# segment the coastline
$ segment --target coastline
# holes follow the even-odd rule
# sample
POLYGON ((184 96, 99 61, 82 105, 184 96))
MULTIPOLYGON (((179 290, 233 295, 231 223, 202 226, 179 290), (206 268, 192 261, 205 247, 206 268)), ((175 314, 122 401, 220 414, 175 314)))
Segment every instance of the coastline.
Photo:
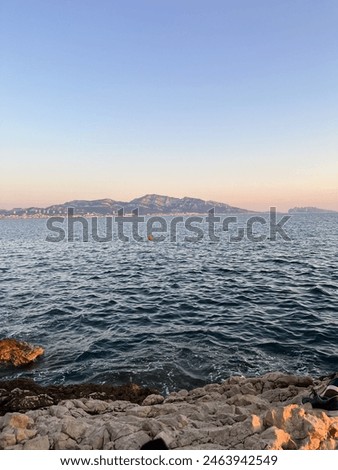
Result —
MULTIPOLYGON (((0 215, 0 220, 47 220, 53 217, 62 217, 66 219, 69 218, 67 213, 63 212, 53 214, 11 215, 0 215)), ((145 217, 172 217, 181 216, 185 217, 198 216, 206 216, 208 213, 198 212, 152 212, 154 213, 149 213, 141 214, 145 217)), ((87 219, 98 218, 96 219, 111 217, 118 217, 117 211, 113 213, 102 214, 96 213, 76 213, 73 217, 83 217, 87 219)), ((260 212, 256 211, 248 211, 246 212, 226 212, 222 213, 222 212, 217 213, 217 215, 224 215, 228 216, 235 215, 254 215, 258 213, 264 214, 269 212, 265 211, 260 212)), ((124 213, 124 216, 129 217, 133 215, 132 211, 124 213)), ((283 211, 278 211, 279 214, 287 214, 287 212, 283 211)))
POLYGON ((273 450, 288 449, 321 450, 338 449, 338 416, 330 417, 324 410, 312 409, 311 403, 302 404, 302 397, 308 396, 313 388, 320 390, 329 383, 329 377, 323 379, 272 372, 262 376, 254 377, 233 376, 220 383, 209 384, 199 388, 174 392, 164 397, 152 389, 145 389, 133 383, 119 387, 90 384, 42 387, 27 379, 0 382, 0 405, 4 412, 0 419, 0 449, 53 450, 139 449, 153 439, 162 439, 169 449, 234 449, 251 450, 268 449, 273 450))

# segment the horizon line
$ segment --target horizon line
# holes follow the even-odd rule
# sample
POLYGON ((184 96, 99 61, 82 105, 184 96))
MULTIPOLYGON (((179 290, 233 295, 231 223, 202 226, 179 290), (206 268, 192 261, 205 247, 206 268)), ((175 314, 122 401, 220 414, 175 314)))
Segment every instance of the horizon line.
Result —
MULTIPOLYGON (((181 200, 190 199, 201 201, 205 203, 212 203, 226 205, 232 208, 250 212, 265 212, 272 208, 272 207, 277 209, 277 204, 268 204, 266 209, 263 210, 251 209, 230 204, 226 202, 218 201, 211 199, 204 199, 200 197, 186 196, 181 197, 155 193, 147 193, 140 196, 135 197, 129 200, 112 199, 111 197, 106 197, 90 199, 77 198, 62 202, 52 203, 48 205, 40 206, 41 205, 18 206, 7 209, 0 207, 0 211, 4 211, 9 212, 17 210, 24 210, 37 209, 44 210, 54 206, 70 204, 74 202, 89 202, 104 201, 108 200, 118 204, 129 204, 136 200, 151 196, 181 200)), ((338 212, 338 209, 329 209, 312 205, 294 205, 286 210, 281 210, 277 212, 287 212, 293 209, 312 209, 329 212, 338 212)))

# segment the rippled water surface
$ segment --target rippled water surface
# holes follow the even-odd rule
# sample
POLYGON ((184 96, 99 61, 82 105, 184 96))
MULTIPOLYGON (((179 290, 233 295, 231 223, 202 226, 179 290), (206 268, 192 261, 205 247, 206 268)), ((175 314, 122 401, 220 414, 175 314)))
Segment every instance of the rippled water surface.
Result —
POLYGON ((224 239, 214 243, 207 238, 195 243, 182 240, 158 242, 82 242, 80 236, 75 242, 46 243, 46 220, 0 220, 0 337, 16 337, 41 345, 47 350, 44 358, 31 367, 17 370, 1 366, 0 378, 9 378, 20 375, 32 377, 42 383, 71 383, 85 381, 119 383, 132 381, 157 387, 164 391, 180 388, 190 388, 212 381, 218 381, 234 373, 253 375, 273 370, 303 373, 321 374, 338 370, 338 216, 334 214, 294 215, 287 225, 292 242, 280 240, 254 243, 246 240, 230 243, 224 239))

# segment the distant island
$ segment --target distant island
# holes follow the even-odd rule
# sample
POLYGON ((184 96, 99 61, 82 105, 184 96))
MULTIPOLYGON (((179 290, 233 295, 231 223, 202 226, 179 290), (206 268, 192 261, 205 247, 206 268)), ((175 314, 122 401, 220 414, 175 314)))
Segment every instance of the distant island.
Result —
MULTIPOLYGON (((8 210, 0 209, 0 218, 44 218, 55 215, 66 216, 69 208, 74 208, 74 215, 89 216, 100 216, 117 215, 119 210, 123 209, 125 214, 130 214, 137 208, 140 215, 174 215, 205 214, 211 209, 215 209, 215 213, 222 214, 258 213, 256 211, 235 207, 228 204, 210 200, 204 200, 197 198, 187 197, 179 198, 162 195, 152 194, 148 194, 141 197, 128 201, 122 201, 110 199, 84 200, 73 200, 60 204, 56 204, 46 207, 15 208, 8 210)), ((288 214, 309 213, 333 213, 338 214, 338 211, 322 209, 314 207, 295 207, 288 210, 288 214)))
POLYGON ((338 211, 323 209, 315 207, 293 207, 295 208, 290 208, 288 211, 289 214, 304 213, 334 213, 338 214, 338 211))
POLYGON ((37 207, 21 208, 16 208, 9 210, 0 209, 0 217, 21 218, 41 218, 56 215, 66 216, 68 208, 74 208, 75 215, 90 216, 96 216, 117 215, 118 211, 123 208, 125 214, 130 214, 133 210, 138 209, 140 215, 163 215, 206 214, 208 210, 214 208, 216 213, 248 213, 255 212, 249 210, 231 206, 227 204, 214 201, 207 201, 200 199, 188 197, 179 198, 153 194, 149 194, 127 202, 110 199, 86 200, 76 200, 54 205, 44 208, 37 207))

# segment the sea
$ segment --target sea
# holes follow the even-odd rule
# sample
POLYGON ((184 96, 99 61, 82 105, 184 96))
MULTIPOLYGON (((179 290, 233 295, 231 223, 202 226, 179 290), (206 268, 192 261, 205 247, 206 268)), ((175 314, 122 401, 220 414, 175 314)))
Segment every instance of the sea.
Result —
MULTIPOLYGON (((92 219, 87 219, 89 232, 88 241, 84 240, 83 226, 80 222, 70 238, 66 221, 57 221, 54 226, 63 227, 65 235, 61 240, 49 241, 58 234, 47 227, 47 219, 0 219, 0 338, 12 337, 42 346, 45 350, 44 357, 29 366, 18 368, 6 365, 0 365, 0 380, 29 377, 42 384, 100 383, 123 384, 132 382, 156 388, 165 393, 180 389, 189 389, 213 382, 219 382, 232 375, 256 376, 271 371, 318 376, 332 373, 338 370, 338 214, 293 214, 283 227, 288 236, 271 236, 269 222, 270 214, 260 214, 267 222, 250 224, 250 214, 238 214, 229 231, 218 225, 210 235, 210 225, 202 221, 199 236, 189 238, 182 223, 176 225, 178 233, 153 239, 147 235, 146 223, 139 228, 141 236, 122 240, 115 230, 110 240, 100 240, 93 234, 92 219), (253 235, 248 236, 248 225, 256 227, 253 235)), ((95 221, 104 235, 107 220, 100 218, 95 221)), ((166 217, 167 226, 173 217, 166 217)))

